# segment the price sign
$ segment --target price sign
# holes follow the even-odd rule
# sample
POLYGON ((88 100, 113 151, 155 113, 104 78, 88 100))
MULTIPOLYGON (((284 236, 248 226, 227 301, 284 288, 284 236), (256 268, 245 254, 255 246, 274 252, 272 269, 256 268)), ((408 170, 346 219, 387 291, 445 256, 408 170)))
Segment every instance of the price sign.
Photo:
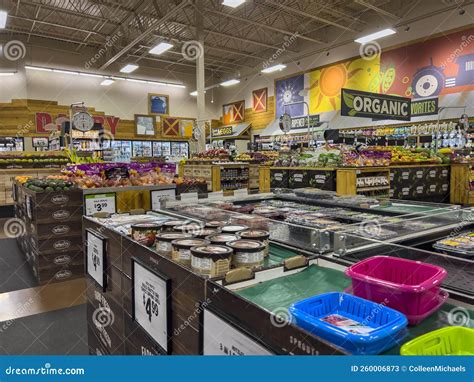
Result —
POLYGON ((132 264, 133 288, 133 318, 153 339, 164 351, 165 353, 169 353, 168 336, 170 320, 170 305, 168 300, 170 280, 151 270, 135 260, 134 259, 132 264))
POLYGON ((179 196, 181 196, 181 201, 185 202, 186 203, 193 203, 198 202, 198 193, 196 192, 191 192, 189 193, 183 193, 179 196))
POLYGON ((175 200, 176 196, 175 189, 171 189, 167 190, 154 190, 150 192, 151 194, 151 198, 150 196, 151 202, 152 210, 160 210, 161 208, 162 200, 166 198, 166 199, 175 200))
POLYGON ((98 283, 103 289, 105 291, 106 287, 106 263, 105 265, 107 247, 106 244, 107 239, 101 235, 94 231, 90 230, 86 230, 86 268, 88 275, 98 283))
POLYGON ((234 197, 243 198, 247 197, 248 195, 248 189, 244 188, 246 189, 238 189, 234 191, 234 197))
POLYGON ((224 199, 223 191, 217 191, 215 192, 208 193, 208 197, 209 201, 219 201, 224 199))
POLYGON ((237 329, 232 325, 208 309, 204 309, 203 320, 203 355, 272 355, 274 354, 263 346, 250 336, 243 332, 237 329))
POLYGON ((86 216, 90 216, 100 212, 104 212, 112 214, 116 212, 116 193, 107 193, 105 194, 99 194, 85 195, 85 204, 86 216))

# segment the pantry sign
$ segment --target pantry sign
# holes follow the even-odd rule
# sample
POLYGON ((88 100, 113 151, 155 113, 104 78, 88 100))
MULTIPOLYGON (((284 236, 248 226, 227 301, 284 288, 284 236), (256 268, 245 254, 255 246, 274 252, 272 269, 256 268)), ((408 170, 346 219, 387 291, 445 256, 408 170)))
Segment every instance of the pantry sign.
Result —
POLYGON ((411 99, 403 97, 386 95, 385 94, 373 93, 343 88, 341 91, 341 115, 346 116, 379 119, 388 119, 410 121, 411 117, 411 99))

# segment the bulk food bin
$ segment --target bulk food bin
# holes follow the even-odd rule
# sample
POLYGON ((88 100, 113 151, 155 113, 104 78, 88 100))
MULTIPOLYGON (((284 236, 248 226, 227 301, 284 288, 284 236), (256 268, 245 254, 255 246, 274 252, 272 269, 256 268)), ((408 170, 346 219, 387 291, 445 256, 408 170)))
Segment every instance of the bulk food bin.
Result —
MULTIPOLYGON (((156 246, 148 247, 133 240, 129 235, 132 226, 145 223, 162 224, 179 216, 153 212, 143 215, 116 215, 109 218, 84 217, 84 238, 88 244, 85 252, 87 259, 91 255, 87 248, 94 248, 97 255, 87 263, 98 265, 98 274, 89 270, 86 276, 87 284, 87 315, 89 335, 95 347, 89 350, 91 354, 199 354, 201 350, 201 332, 200 319, 203 309, 200 304, 211 305, 204 290, 208 279, 192 272, 190 267, 175 262, 168 256, 159 252, 156 246), (152 317, 157 311, 160 319, 167 323, 157 327, 148 327, 143 317, 144 312, 152 317), (103 325, 102 319, 110 321, 110 325, 103 325), (158 298, 148 303, 148 297, 158 298), (154 306, 159 303, 159 308, 155 310, 154 306)), ((269 255, 265 259, 262 269, 270 269, 283 266, 288 258, 293 265, 295 257, 298 264, 307 260, 302 254, 270 243, 269 255)), ((315 341, 322 352, 333 352, 332 347, 315 341)), ((245 277, 253 277, 254 271, 245 270, 245 277)), ((234 271, 223 280, 230 280, 237 275, 234 271)), ((305 334, 302 330, 297 329, 302 339, 305 334)), ((204 226, 205 222, 197 222, 204 226)), ((243 278, 239 271, 239 278, 243 278)))

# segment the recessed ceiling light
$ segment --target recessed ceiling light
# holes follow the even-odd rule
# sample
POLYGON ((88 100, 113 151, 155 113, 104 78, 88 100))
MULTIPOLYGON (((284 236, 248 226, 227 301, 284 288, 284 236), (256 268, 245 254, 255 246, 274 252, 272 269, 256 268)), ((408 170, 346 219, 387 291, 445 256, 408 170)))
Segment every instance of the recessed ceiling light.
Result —
POLYGON ((114 80, 110 79, 106 79, 99 84, 102 86, 109 86, 114 83, 114 80))
POLYGON ((230 79, 232 80, 223 81, 225 82, 220 83, 220 85, 226 87, 238 84, 239 82, 240 84, 240 80, 234 79, 230 79))
POLYGON ((130 73, 136 70, 140 66, 133 64, 128 64, 126 65, 120 69, 120 72, 125 73, 130 73))
POLYGON ((286 65, 280 64, 278 64, 271 67, 261 70, 262 73, 266 73, 266 74, 278 71, 280 71, 286 68, 286 65))
POLYGON ((373 41, 380 38, 395 34, 397 32, 391 28, 387 28, 377 32, 364 36, 354 40, 356 42, 362 44, 369 43, 367 42, 373 41))
POLYGON ((15 73, 16 72, 0 72, 0 76, 13 76, 15 73))
POLYGON ((6 11, 0 11, 0 29, 4 29, 5 28, 8 14, 6 11))
POLYGON ((228 6, 234 8, 235 8, 243 4, 247 0, 223 0, 223 5, 228 6))
POLYGON ((159 55, 172 48, 173 46, 174 45, 166 42, 161 42, 151 49, 149 51, 150 54, 159 55))

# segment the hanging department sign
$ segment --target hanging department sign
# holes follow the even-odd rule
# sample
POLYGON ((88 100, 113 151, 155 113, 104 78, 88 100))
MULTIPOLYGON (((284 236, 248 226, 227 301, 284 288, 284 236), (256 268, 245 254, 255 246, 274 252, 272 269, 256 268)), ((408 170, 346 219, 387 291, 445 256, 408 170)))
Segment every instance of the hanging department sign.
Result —
POLYGON ((320 116, 318 115, 309 115, 309 119, 308 116, 295 117, 291 118, 291 130, 308 128, 308 119, 309 121, 309 127, 315 127, 319 125, 320 120, 320 116))
POLYGON ((409 121, 411 118, 411 99, 403 97, 361 91, 343 88, 341 91, 341 115, 345 116, 384 119, 402 120, 409 121))
POLYGON ((212 136, 215 137, 226 136, 231 135, 233 134, 233 130, 232 126, 223 126, 225 127, 213 128, 212 131, 212 136))
POLYGON ((434 98, 431 98, 415 100, 411 100, 411 117, 419 116, 434 115, 438 114, 438 97, 434 98))

